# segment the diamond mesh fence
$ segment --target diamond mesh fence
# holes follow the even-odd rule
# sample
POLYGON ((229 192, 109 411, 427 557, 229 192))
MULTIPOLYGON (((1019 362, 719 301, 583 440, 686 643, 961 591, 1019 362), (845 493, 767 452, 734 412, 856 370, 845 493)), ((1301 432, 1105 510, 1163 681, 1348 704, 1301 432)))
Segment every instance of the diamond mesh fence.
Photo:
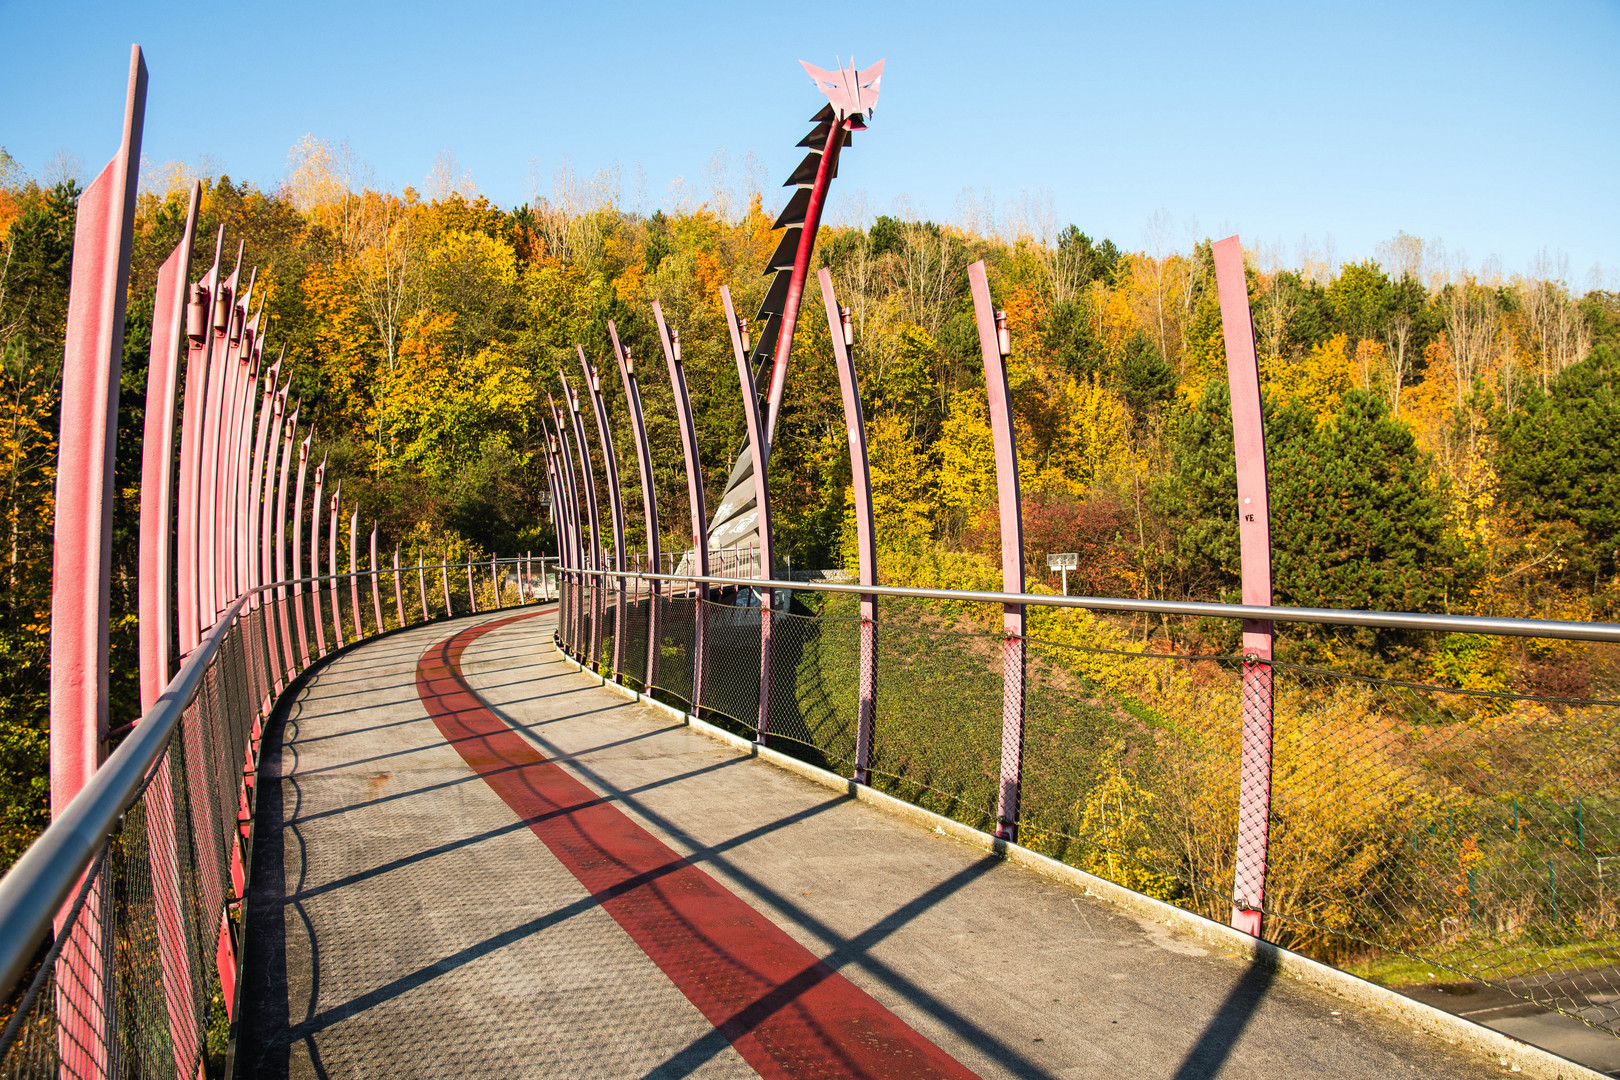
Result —
MULTIPOLYGON (((1397 986, 1439 973, 1491 985, 1620 1034, 1620 702, 1540 697, 1414 683, 1232 655, 1180 655, 1078 645, 1030 635, 1022 665, 1007 669, 1020 647, 1000 630, 1000 607, 884 597, 877 604, 874 733, 869 766, 874 787, 983 830, 995 829, 1001 789, 1013 761, 1019 843, 1129 888, 1228 923, 1237 897, 1261 911, 1267 940, 1397 986), (1015 714, 1021 684, 1022 724, 1003 724, 1009 699, 1015 714)), ((767 744, 847 776, 855 771, 862 655, 858 596, 799 592, 770 611, 771 690, 765 716, 767 744)), ((741 735, 758 734, 762 608, 751 587, 716 587, 701 607, 679 582, 661 610, 659 695, 690 705, 696 613, 706 621, 703 717, 741 735)), ((646 633, 633 614, 627 635, 646 633)))

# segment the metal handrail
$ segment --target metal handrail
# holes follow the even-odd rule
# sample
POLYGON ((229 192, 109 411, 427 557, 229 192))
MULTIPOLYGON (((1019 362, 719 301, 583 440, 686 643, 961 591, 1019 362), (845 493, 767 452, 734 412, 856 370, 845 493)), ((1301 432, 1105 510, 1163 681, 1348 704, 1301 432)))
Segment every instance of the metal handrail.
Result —
POLYGON ((561 573, 698 583, 734 587, 742 584, 771 589, 1082 609, 1120 613, 1139 613, 1365 627, 1572 640, 1620 642, 1620 624, 1454 615, 1156 600, 937 589, 824 582, 709 577, 629 571, 591 570, 563 567, 561 573))
MULTIPOLYGON (((253 596, 287 586, 345 579, 352 575, 344 573, 278 581, 247 589, 228 606, 199 644, 185 658, 163 693, 60 814, 0 879, 0 995, 9 991, 26 969, 36 947, 99 850, 142 789, 148 774, 162 755, 179 720, 198 691, 206 669, 219 650, 220 644, 253 596)), ((490 560, 471 560, 460 563, 423 564, 423 570, 487 566, 490 560)), ((355 571, 356 575, 395 572, 390 567, 355 571)))

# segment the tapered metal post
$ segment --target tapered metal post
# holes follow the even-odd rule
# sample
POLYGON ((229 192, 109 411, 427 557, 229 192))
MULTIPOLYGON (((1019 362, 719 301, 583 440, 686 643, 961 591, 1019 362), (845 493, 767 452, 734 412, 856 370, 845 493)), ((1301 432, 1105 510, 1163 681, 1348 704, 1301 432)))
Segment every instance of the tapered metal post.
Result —
MULTIPOLYGON (((609 506, 614 538, 613 567, 621 576, 626 569, 624 559, 625 544, 623 507, 615 452, 597 368, 589 363, 581 346, 576 345, 585 385, 590 394, 598 430, 609 497, 609 506)), ((620 576, 615 579, 614 641, 611 671, 615 679, 621 678, 623 671, 624 611, 626 578, 620 576)))
POLYGON ((419 549, 418 566, 419 599, 424 623, 431 619, 426 594, 424 558, 419 549))
POLYGON ((492 588, 494 589, 494 610, 498 610, 503 606, 501 592, 498 575, 498 556, 492 556, 491 567, 492 588))
MULTIPOLYGON (((621 346, 614 323, 610 320, 608 327, 621 376, 636 442, 638 475, 641 489, 648 556, 656 568, 660 555, 659 522, 653 469, 640 393, 633 359, 628 349, 621 346)), ((649 600, 646 662, 644 688, 649 691, 657 685, 660 650, 660 633, 658 621, 658 602, 661 586, 657 580, 649 582, 649 600)))
POLYGON ((339 534, 339 516, 341 492, 341 479, 331 499, 328 518, 329 540, 328 551, 329 597, 332 608, 332 616, 335 648, 342 649, 345 645, 339 587, 338 544, 339 534))
MULTIPOLYGON (((170 532, 178 352, 184 338, 188 280, 201 186, 193 182, 182 239, 158 271, 147 378, 141 478, 139 612, 141 713, 146 716, 168 684, 172 636, 170 532)), ((160 964, 171 1045, 178 1069, 189 1070, 197 1049, 192 982, 173 798, 170 754, 160 758, 146 796, 148 852, 160 964)))
POLYGON ((349 581, 355 637, 356 642, 365 639, 361 610, 359 581, 357 571, 358 531, 358 508, 352 514, 349 526, 349 548, 348 552, 349 570, 349 581))
MULTIPOLYGON (((602 539, 601 521, 590 452, 578 398, 563 372, 559 370, 559 378, 562 384, 578 452, 585 506, 590 532, 587 570, 602 571, 606 565, 602 539)), ((602 597, 604 582, 598 573, 587 578, 592 623, 590 636, 588 665, 594 670, 600 670, 600 648, 602 613, 602 597)))
POLYGON ((205 589, 200 547, 203 534, 200 521, 204 410, 208 379, 211 298, 219 283, 219 247, 216 243, 214 262, 203 283, 192 285, 186 307, 187 361, 180 458, 179 497, 176 531, 178 549, 177 601, 180 654, 188 655, 200 643, 205 589))
MULTIPOLYGON (((286 519, 291 461, 296 440, 299 408, 296 404, 285 422, 276 489, 273 527, 274 573, 276 582, 285 582, 287 578, 286 539, 286 519)), ((277 613, 288 683, 300 669, 298 655, 292 640, 288 607, 291 599, 287 585, 280 585, 276 591, 277 613)))
MULTIPOLYGON (((738 373, 752 460, 757 535, 759 544, 759 580, 772 579, 773 549, 768 474, 770 447, 760 410, 758 396, 754 391, 748 360, 728 286, 721 285, 720 293, 738 373)), ((760 587, 761 610, 758 714, 756 730, 758 742, 767 743, 770 725, 774 669, 772 630, 774 607, 774 589, 760 587)))
MULTIPOLYGON (((1005 336, 1005 316, 993 308, 984 262, 969 265, 968 274, 983 360, 996 465, 1002 560, 1003 592, 1024 592, 1024 559, 1020 489, 1015 433, 1005 361, 1010 345, 1005 336)), ((1003 616, 1003 722, 996 836, 1016 841, 1021 784, 1025 696, 1025 614, 1022 604, 1005 604, 1003 616)))
POLYGON ((380 594, 380 575, 378 549, 378 526, 375 520, 369 541, 371 595, 373 602, 376 632, 380 634, 384 629, 384 620, 380 594))
POLYGON ((292 508, 293 531, 292 548, 292 579, 295 583, 292 587, 293 612, 297 631, 298 655, 301 670, 309 666, 310 661, 303 595, 306 590, 302 568, 302 552, 305 481, 313 432, 305 436, 298 448, 298 474, 292 508))
POLYGON ((392 564, 398 626, 402 629, 406 624, 406 617, 404 609, 403 594, 400 564, 400 545, 396 544, 392 564))
POLYGON ((469 551, 469 558, 465 566, 469 593, 469 608, 473 614, 479 613, 476 601, 471 555, 469 551))
MULTIPOLYGON (((323 461, 316 469, 311 507, 310 577, 317 579, 321 576, 319 554, 321 533, 320 522, 320 510, 323 505, 322 491, 327 460, 323 455, 323 461)), ((321 604, 319 580, 310 582, 311 606, 319 658, 327 654, 324 628, 324 617, 321 604)))
MULTIPOLYGON (((658 302, 652 304, 660 342, 670 374, 687 475, 691 516, 694 568, 700 578, 711 577, 707 535, 707 519, 701 460, 683 366, 676 345, 658 302)), ((692 707, 693 715, 700 715, 703 706, 707 666, 707 608, 709 597, 709 585, 701 579, 696 585, 692 707)))
MULTIPOLYGON (((50 773, 52 810, 59 814, 93 774, 104 756, 108 724, 108 672, 113 500, 121 364, 146 85, 146 69, 138 46, 131 53, 122 139, 118 152, 78 200, 66 328, 55 508, 50 653, 50 773)), ((111 1067, 111 926, 104 923, 104 884, 97 882, 89 916, 67 929, 60 914, 55 930, 70 933, 70 943, 56 963, 57 1049, 65 1075, 100 1077, 111 1067)))
POLYGON ((240 246, 237 258, 237 267, 224 283, 219 283, 219 249, 223 247, 224 229, 221 225, 218 235, 205 333, 207 340, 206 386, 200 404, 202 432, 197 467, 198 484, 197 503, 198 508, 197 545, 201 583, 199 635, 212 626, 217 616, 220 594, 217 517, 218 479, 218 449, 223 418, 224 389, 228 364, 227 341, 232 308, 231 301, 241 260, 240 246))
MULTIPOLYGON (((859 583, 864 586, 876 586, 875 528, 865 430, 859 383, 850 352, 852 329, 847 313, 837 302, 830 271, 823 267, 818 276, 833 346, 841 393, 850 458, 855 509, 859 583)), ((858 721, 854 781, 870 784, 871 757, 875 731, 875 707, 877 664, 877 597, 863 593, 860 598, 861 618, 858 721)))
POLYGON ((450 557, 450 553, 446 551, 441 567, 442 585, 447 618, 453 616, 453 612, 450 589, 448 581, 448 568, 450 557))
MULTIPOLYGON (((1270 607, 1272 587, 1268 481, 1261 393, 1242 249, 1237 235, 1212 244, 1227 360, 1236 467, 1242 603, 1270 607)), ((1241 756, 1232 927, 1257 937, 1262 933, 1269 837, 1273 706, 1273 629, 1271 621, 1244 620, 1242 631, 1244 661, 1241 714, 1241 756)))
MULTIPOLYGON (((264 373, 262 394, 244 502, 244 559, 245 577, 248 587, 255 588, 266 583, 263 577, 264 561, 261 557, 266 536, 263 513, 270 508, 263 496, 271 444, 270 433, 280 431, 285 394, 279 386, 280 359, 264 373)), ((263 596, 256 596, 254 606, 258 606, 263 596)))
POLYGON ((584 657, 585 643, 581 640, 584 625, 582 607, 584 580, 582 572, 585 568, 581 518, 574 471, 573 455, 562 414, 548 392, 548 402, 552 413, 557 443, 555 451, 558 464, 558 478, 563 497, 562 513, 567 529, 569 563, 573 585, 570 593, 569 614, 570 625, 566 637, 576 656, 584 657))

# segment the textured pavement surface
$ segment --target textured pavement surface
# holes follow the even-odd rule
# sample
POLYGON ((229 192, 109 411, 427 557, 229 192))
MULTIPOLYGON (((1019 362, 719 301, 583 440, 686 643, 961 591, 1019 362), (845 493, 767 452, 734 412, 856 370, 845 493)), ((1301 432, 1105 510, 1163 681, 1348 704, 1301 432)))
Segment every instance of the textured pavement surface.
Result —
POLYGON ((510 612, 417 628, 355 648, 317 673, 266 739, 236 1062, 239 1077, 729 1077, 733 1076, 1228 1077, 1480 1077, 1505 1072, 1490 1061, 1137 919, 1115 908, 739 753, 598 687, 566 666, 550 644, 551 614, 512 620, 510 612), (728 1012, 746 987, 762 986, 747 1008, 728 1012), (810 960, 797 979, 776 978, 802 955, 810 960), (634 871, 670 852, 655 874, 634 871))

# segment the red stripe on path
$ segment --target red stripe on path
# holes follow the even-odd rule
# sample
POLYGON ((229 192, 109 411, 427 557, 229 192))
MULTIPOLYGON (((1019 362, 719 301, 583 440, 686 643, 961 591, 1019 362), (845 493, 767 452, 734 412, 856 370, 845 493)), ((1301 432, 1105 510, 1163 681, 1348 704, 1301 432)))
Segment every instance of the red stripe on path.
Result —
POLYGON ((417 666, 417 688, 424 705, 445 738, 519 816, 755 1070, 768 1080, 847 1076, 880 1080, 932 1077, 976 1080, 973 1074, 815 956, 776 925, 540 753, 485 706, 461 675, 460 660, 467 647, 481 636, 533 614, 524 614, 472 627, 432 646, 417 666))

